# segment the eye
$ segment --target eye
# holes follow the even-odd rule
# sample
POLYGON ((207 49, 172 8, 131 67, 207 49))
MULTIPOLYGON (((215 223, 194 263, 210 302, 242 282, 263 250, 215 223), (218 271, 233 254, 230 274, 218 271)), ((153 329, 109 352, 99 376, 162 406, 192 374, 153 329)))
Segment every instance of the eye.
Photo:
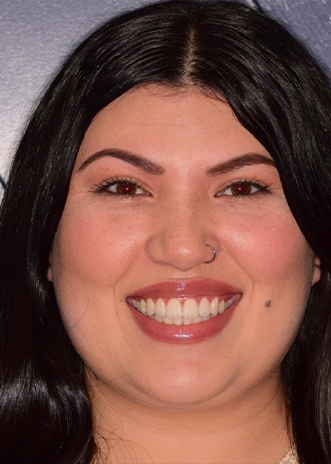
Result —
POLYGON ((237 181, 233 183, 224 189, 222 191, 218 192, 216 196, 231 196, 238 197, 249 196, 266 193, 270 190, 264 185, 263 185, 258 182, 254 182, 246 180, 241 181, 237 181))
POLYGON ((130 181, 120 181, 110 184, 107 190, 112 193, 113 193, 117 195, 137 195, 142 194, 144 193, 142 189, 135 183, 130 181))
POLYGON ((110 195, 119 196, 129 196, 148 195, 148 193, 135 181, 131 179, 119 178, 114 178, 109 180, 108 180, 97 186, 97 193, 105 193, 110 195))

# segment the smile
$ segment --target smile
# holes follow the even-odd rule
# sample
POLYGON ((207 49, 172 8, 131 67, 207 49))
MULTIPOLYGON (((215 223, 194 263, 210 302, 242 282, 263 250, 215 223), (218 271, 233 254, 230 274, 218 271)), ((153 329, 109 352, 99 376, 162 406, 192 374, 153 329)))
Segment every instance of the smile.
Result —
POLYGON ((168 299, 160 298, 155 299, 151 298, 144 299, 131 297, 127 298, 127 303, 144 315, 158 322, 170 325, 184 325, 197 324, 201 322, 207 321, 225 312, 229 309, 241 298, 241 294, 235 294, 226 299, 219 297, 209 297, 205 296, 199 299, 193 298, 182 299, 176 298, 172 298, 168 299))

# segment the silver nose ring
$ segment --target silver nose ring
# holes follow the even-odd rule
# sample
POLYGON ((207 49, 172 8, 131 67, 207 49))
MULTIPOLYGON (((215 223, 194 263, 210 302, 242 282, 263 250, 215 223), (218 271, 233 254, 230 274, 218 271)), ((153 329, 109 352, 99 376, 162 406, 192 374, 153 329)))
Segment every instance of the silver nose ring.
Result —
POLYGON ((214 247, 211 245, 207 243, 205 243, 205 247, 206 246, 212 250, 213 254, 213 255, 212 259, 208 261, 204 261, 204 263, 209 264, 213 262, 213 260, 214 262, 217 256, 217 253, 214 247))

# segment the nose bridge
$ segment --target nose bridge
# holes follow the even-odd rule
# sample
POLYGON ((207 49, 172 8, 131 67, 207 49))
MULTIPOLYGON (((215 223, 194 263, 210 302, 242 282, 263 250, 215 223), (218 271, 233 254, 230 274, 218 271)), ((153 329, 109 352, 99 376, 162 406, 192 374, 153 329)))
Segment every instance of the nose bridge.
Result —
POLYGON ((198 203, 178 201, 172 207, 167 210, 164 216, 165 222, 163 228, 164 236, 173 242, 182 247, 188 247, 199 239, 198 237, 202 232, 201 228, 202 224, 201 217, 201 209, 198 203))
POLYGON ((212 257, 212 250, 204 244, 214 240, 211 238, 212 232, 208 212, 205 203, 202 198, 191 197, 188 195, 183 195, 161 209, 157 215, 154 233, 149 239, 147 245, 147 253, 150 259, 157 263, 170 265, 181 270, 186 270, 210 260, 212 257))

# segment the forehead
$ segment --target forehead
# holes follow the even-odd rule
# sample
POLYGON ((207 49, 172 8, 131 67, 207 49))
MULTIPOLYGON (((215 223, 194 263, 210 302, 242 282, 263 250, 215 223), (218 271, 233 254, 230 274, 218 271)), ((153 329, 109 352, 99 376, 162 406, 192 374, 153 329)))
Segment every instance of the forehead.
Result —
POLYGON ((213 119, 220 120, 223 115, 232 116, 235 120, 232 110, 227 102, 219 96, 208 94, 197 87, 179 88, 179 89, 163 85, 151 84, 135 88, 125 93, 98 113, 91 124, 92 127, 106 119, 115 116, 118 123, 122 124, 163 125, 176 126, 174 125, 186 126, 193 125, 209 126, 213 119))
POLYGON ((241 155, 243 151, 250 151, 267 153, 260 143, 239 123, 228 103, 215 95, 208 94, 195 87, 179 90, 160 85, 149 85, 129 91, 107 106, 97 114, 86 133, 78 156, 84 157, 96 151, 111 148, 119 148, 153 156, 159 153, 172 154, 189 152, 192 157, 195 152, 199 152, 201 156, 231 152, 235 156, 241 155))

